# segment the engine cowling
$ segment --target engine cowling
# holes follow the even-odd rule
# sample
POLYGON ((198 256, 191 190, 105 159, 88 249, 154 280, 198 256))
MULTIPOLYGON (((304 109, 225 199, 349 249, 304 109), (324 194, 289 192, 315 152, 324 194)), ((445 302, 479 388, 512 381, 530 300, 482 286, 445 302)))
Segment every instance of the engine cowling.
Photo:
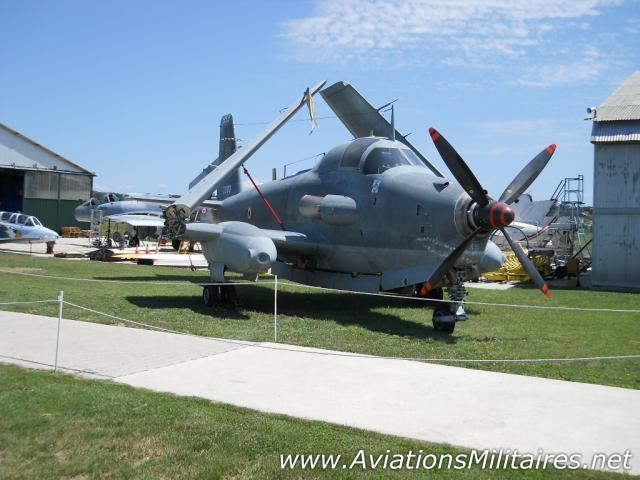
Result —
POLYGON ((359 210, 356 202, 352 197, 337 195, 327 195, 323 197, 311 195, 305 195, 300 199, 299 206, 299 212, 304 218, 318 219, 330 225, 342 226, 351 225, 357 222, 359 218, 359 210))

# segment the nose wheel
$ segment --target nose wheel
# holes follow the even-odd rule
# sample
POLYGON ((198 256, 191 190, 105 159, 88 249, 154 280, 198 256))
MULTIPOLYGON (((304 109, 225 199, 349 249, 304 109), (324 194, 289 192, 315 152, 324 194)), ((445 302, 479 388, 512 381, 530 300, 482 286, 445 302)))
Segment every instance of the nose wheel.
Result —
POLYGON ((435 331, 450 334, 454 332, 456 324, 456 320, 452 320, 452 316, 450 312, 446 312, 441 310, 434 310, 432 320, 433 327, 435 331))

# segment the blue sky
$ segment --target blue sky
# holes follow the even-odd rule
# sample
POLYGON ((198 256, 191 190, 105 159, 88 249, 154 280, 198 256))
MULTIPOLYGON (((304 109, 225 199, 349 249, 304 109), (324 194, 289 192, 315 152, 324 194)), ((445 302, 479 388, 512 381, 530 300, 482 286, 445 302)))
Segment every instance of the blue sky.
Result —
MULTIPOLYGON (((232 1, 112 1, 108 2, 0 0, 0 88, 0 121, 97 173, 95 187, 104 190, 158 193, 183 193, 189 181, 217 155, 218 126, 221 115, 233 112, 237 124, 237 136, 247 141, 275 116, 307 87, 321 80, 350 82, 376 107, 396 98, 396 126, 443 171, 447 171, 426 134, 429 126, 437 127, 455 146, 490 193, 497 196, 525 163, 549 143, 558 143, 556 155, 530 191, 538 198, 547 198, 563 177, 585 174, 587 202, 592 199, 592 147, 589 142, 590 122, 584 121, 586 107, 599 104, 629 75, 640 67, 640 2, 636 0, 533 0, 525 1, 475 0, 382 0, 232 1)), ((303 111, 247 163, 256 178, 268 181, 271 168, 320 153, 351 137, 336 118, 323 119, 313 135, 308 136, 309 124, 303 111)), ((331 112, 318 96, 318 116, 330 116, 331 112)))

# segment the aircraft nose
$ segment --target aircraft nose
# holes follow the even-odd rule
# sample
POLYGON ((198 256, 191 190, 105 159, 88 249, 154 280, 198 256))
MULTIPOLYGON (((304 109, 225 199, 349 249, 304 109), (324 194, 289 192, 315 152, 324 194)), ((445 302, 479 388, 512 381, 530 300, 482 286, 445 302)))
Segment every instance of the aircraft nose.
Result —
POLYGON ((75 208, 74 213, 75 220, 81 222, 89 221, 88 218, 88 214, 87 207, 81 206, 79 206, 75 208))

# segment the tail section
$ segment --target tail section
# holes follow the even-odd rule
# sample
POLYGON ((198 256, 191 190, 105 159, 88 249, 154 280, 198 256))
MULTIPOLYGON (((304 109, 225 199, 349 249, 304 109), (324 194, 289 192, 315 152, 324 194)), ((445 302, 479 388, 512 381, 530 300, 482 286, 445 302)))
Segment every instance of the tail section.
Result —
MULTIPOLYGON (((189 191, 219 165, 232 155, 237 149, 237 145, 232 114, 226 114, 221 119, 220 128, 219 155, 217 159, 209 165, 195 178, 189 183, 189 191)), ((222 181, 214 196, 216 199, 221 200, 241 192, 241 173, 239 169, 235 169, 226 177, 222 181)))

